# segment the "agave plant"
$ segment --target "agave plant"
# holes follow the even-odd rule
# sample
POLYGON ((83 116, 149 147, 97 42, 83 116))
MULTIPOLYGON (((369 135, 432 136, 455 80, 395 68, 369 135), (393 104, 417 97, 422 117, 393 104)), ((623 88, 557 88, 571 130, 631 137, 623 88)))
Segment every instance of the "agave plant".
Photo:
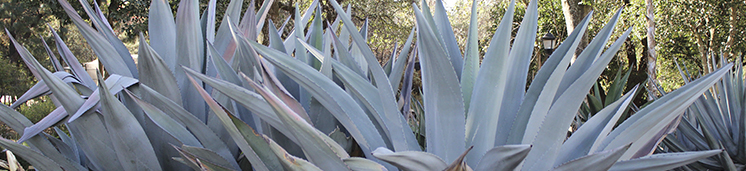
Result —
MULTIPOLYGON (((626 74, 622 75, 622 70, 618 70, 614 78, 610 83, 606 91, 601 87, 599 82, 593 85, 591 92, 587 94, 586 101, 583 102, 579 111, 573 123, 573 131, 575 131, 578 127, 584 123, 592 116, 599 112, 603 108, 620 99, 624 94, 624 90, 626 86, 631 70, 627 70, 626 74)), ((632 102, 623 114, 621 115, 619 120, 617 124, 619 124, 627 118, 633 113, 640 109, 632 102)), ((631 98, 635 98, 634 96, 631 98)))
MULTIPOLYGON (((739 59, 734 70, 730 70, 724 77, 695 101, 693 105, 687 109, 686 113, 682 117, 681 122, 675 132, 663 140, 661 146, 661 152, 677 152, 701 150, 714 149, 726 149, 720 155, 706 159, 678 169, 677 170, 693 169, 704 170, 708 169, 715 170, 742 170, 744 167, 746 155, 743 151, 746 146, 742 132, 746 125, 743 124, 743 106, 742 102, 744 97, 743 90, 744 79, 742 71, 743 67, 739 59)), ((687 84, 692 76, 682 70, 681 74, 687 84)))
POLYGON ((108 78, 98 77, 98 85, 87 75, 64 43, 54 34, 61 55, 73 73, 51 72, 43 67, 9 34, 14 45, 40 82, 25 94, 19 102, 49 93, 59 107, 38 123, 32 123, 8 106, 0 107, 0 120, 23 135, 17 142, 0 138, 0 144, 41 170, 289 170, 456 170, 474 168, 478 170, 576 170, 586 168, 618 170, 665 169, 676 167, 717 154, 722 150, 649 155, 683 112, 704 91, 727 72, 729 65, 662 97, 614 128, 636 89, 601 110, 569 137, 565 135, 587 92, 629 34, 630 28, 604 51, 621 9, 600 32, 571 66, 569 61, 587 27, 588 16, 550 57, 526 90, 525 81, 536 35, 537 19, 537 1, 531 1, 514 43, 510 44, 514 6, 512 1, 480 65, 476 40, 476 0, 472 8, 471 22, 465 55, 460 52, 442 2, 438 1, 433 11, 424 3, 421 9, 413 3, 416 25, 396 59, 392 59, 389 67, 382 67, 366 43, 365 24, 359 31, 345 10, 335 1, 328 1, 338 13, 337 20, 324 30, 318 0, 314 1, 304 14, 297 8, 294 17, 298 24, 284 41, 273 24, 268 24, 269 46, 255 42, 265 22, 269 0, 256 12, 251 5, 242 18, 240 1, 231 1, 219 28, 215 33, 215 0, 211 0, 200 16, 198 0, 181 0, 175 20, 165 0, 154 0, 151 5, 149 19, 149 42, 141 35, 138 65, 136 65, 97 7, 80 0, 95 29, 85 22, 65 0, 58 0, 104 65, 108 78), (414 58, 419 58, 422 68, 425 138, 424 149, 419 145, 402 112, 409 109, 414 58), (58 129, 59 139, 50 136, 40 130, 64 124, 69 130, 69 134, 58 129), (416 33, 416 53, 407 60, 416 33), (403 92, 396 97, 402 79, 403 92))

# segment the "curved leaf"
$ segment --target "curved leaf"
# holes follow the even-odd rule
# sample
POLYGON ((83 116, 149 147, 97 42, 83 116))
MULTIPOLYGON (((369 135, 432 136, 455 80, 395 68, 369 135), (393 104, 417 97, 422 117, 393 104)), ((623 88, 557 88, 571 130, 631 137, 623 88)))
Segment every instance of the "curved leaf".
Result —
POLYGON ((528 154, 531 149, 531 145, 502 145, 494 148, 486 152, 479 162, 475 170, 479 171, 494 170, 514 170, 522 163, 524 159, 528 154))
POLYGON ((178 104, 182 104, 182 100, 178 85, 172 71, 167 64, 161 57, 151 46, 147 44, 145 39, 142 33, 140 33, 140 44, 138 52, 139 55, 138 60, 138 65, 137 67, 140 73, 144 73, 139 78, 140 83, 147 85, 178 104))
POLYGON ((605 151, 599 152, 592 154, 576 159, 569 161, 558 166, 551 171, 564 171, 587 170, 608 170, 627 150, 631 144, 627 145, 616 149, 605 151))
POLYGON ((101 107, 103 119, 120 163, 122 164, 124 170, 140 170, 144 169, 153 170, 161 170, 160 166, 154 150, 145 132, 137 120, 127 108, 113 96, 106 86, 105 82, 99 74, 99 87, 101 99, 101 107))
MULTIPOLYGON (((465 128, 466 134, 466 144, 474 147, 474 151, 467 155, 467 162, 479 161, 488 150, 495 147, 496 133, 498 127, 497 123, 500 117, 499 113, 502 102, 507 76, 507 71, 503 71, 509 68, 509 64, 506 61, 509 54, 512 25, 515 5, 515 1, 512 0, 491 40, 489 47, 482 62, 482 66, 479 70, 474 83, 466 82, 466 84, 473 84, 473 88, 470 101, 479 102, 483 104, 493 104, 491 105, 470 105, 467 112, 465 128)), ((509 99, 513 101, 518 99, 509 99)))
POLYGON ((331 80, 306 64, 291 57, 286 54, 264 46, 254 42, 250 42, 255 49, 266 59, 305 88, 312 95, 339 120, 356 140, 366 154, 370 152, 373 147, 382 147, 386 146, 381 137, 381 134, 376 130, 371 121, 357 103, 345 92, 331 80))
POLYGON ((54 161, 46 157, 42 154, 36 151, 22 145, 0 137, 0 145, 9 150, 20 156, 27 161, 37 169, 42 170, 59 171, 63 170, 61 166, 54 161))
POLYGON ((615 163, 608 171, 648 171, 667 170, 675 168, 721 153, 724 150, 710 150, 708 151, 687 152, 675 153, 668 153, 656 154, 649 156, 639 158, 625 161, 620 161, 615 163))
POLYGON ((446 54, 436 37, 436 35, 431 28, 427 27, 429 25, 419 8, 414 5, 417 20, 418 42, 418 51, 422 65, 422 73, 423 99, 425 111, 425 124, 427 141, 426 145, 427 151, 444 158, 447 161, 453 161, 465 150, 465 143, 463 139, 465 131, 463 126, 465 122, 464 113, 463 99, 457 75, 446 54))
POLYGON ((382 147, 380 147, 371 153, 377 158, 389 163, 403 170, 407 171, 430 170, 442 170, 446 168, 447 164, 442 159, 435 155, 431 153, 422 152, 416 151, 410 151, 394 152, 382 147))

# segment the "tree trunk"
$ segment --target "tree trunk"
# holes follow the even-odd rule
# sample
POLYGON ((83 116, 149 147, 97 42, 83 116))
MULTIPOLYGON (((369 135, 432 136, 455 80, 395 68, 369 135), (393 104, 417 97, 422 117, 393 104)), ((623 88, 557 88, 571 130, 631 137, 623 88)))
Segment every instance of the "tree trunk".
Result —
MULTIPOLYGON (((657 82, 656 66, 657 56, 655 49, 656 44, 655 39, 655 31, 654 10, 655 8, 652 0, 646 0, 647 12, 647 50, 649 54, 644 56, 647 56, 647 74, 650 80, 647 84, 648 88, 651 88, 651 90, 655 90, 655 82, 657 82)), ((652 94, 648 96, 653 96, 652 94)))
POLYGON ((733 56, 733 52, 732 48, 733 48, 735 42, 736 30, 736 25, 738 13, 738 11, 736 11, 735 6, 739 3, 732 3, 730 6, 729 10, 730 14, 729 21, 729 30, 726 42, 724 55, 724 59, 726 59, 726 60, 731 56, 733 56))
MULTIPOLYGON (((562 8, 567 28, 567 33, 571 33, 583 18, 590 10, 590 6, 584 5, 579 4, 580 0, 561 0, 562 4, 562 8)), ((575 54, 571 60, 571 63, 573 63, 577 57, 583 50, 588 44, 588 35, 585 33, 575 52, 575 54)))

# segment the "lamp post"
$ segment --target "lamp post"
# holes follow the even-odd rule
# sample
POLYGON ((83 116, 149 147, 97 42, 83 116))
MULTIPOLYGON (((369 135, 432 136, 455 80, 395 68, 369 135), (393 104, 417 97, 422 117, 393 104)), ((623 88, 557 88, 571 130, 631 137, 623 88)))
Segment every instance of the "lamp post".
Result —
POLYGON ((548 33, 541 37, 542 41, 542 44, 544 51, 545 54, 540 56, 540 58, 538 62, 539 65, 537 66, 540 68, 542 64, 542 62, 546 60, 552 53, 554 49, 556 37, 552 34, 550 33, 548 33))

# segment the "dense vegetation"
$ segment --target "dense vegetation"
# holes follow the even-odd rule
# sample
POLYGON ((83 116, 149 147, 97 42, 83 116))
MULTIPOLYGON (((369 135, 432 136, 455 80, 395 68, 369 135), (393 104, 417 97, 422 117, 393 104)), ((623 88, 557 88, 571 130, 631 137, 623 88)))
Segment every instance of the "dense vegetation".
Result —
POLYGON ((70 2, 62 1, 2 1, 0 25, 6 27, 0 50, 5 75, 1 75, 3 102, 10 106, 1 107, 4 137, 31 144, 31 148, 0 138, 0 144, 41 169, 185 169, 306 169, 421 169, 520 168, 524 170, 571 169, 594 166, 613 170, 674 168, 717 154, 721 155, 686 166, 690 169, 740 169, 744 160, 742 136, 736 136, 745 126, 737 123, 744 117, 729 117, 740 112, 742 78, 739 52, 746 49, 740 41, 744 23, 740 23, 744 1, 623 1, 601 2, 576 0, 499 2, 456 1, 445 5, 440 1, 278 1, 140 1, 70 2), (94 81, 79 64, 96 58, 105 68, 94 81), (543 53, 539 37, 548 32, 559 38, 552 54, 543 53), (671 159, 656 165, 645 164, 658 159, 671 159), (688 127, 676 129, 682 117, 688 127), (707 104, 725 96, 726 102, 707 104), (721 112, 702 110, 721 107, 721 112), (512 161, 493 165, 510 157, 512 161), (694 102, 698 108, 686 108, 694 102), (143 153, 137 157, 131 150, 143 153))

